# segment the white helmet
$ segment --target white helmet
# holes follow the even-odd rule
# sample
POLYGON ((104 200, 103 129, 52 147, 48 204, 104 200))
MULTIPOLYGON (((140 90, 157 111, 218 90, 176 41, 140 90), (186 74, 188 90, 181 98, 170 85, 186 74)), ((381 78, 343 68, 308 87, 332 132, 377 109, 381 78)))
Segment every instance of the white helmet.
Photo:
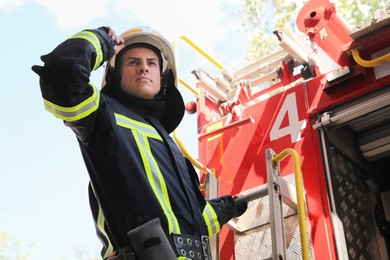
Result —
MULTIPOLYGON (((140 26, 128 30, 121 34, 121 35, 124 40, 125 47, 135 44, 147 44, 152 46, 161 52, 162 64, 161 72, 163 88, 166 105, 166 110, 162 122, 168 133, 172 132, 179 124, 184 114, 184 103, 181 95, 177 88, 177 75, 175 58, 172 46, 171 45, 168 40, 159 33, 146 26, 140 26)), ((118 55, 114 55, 108 63, 105 72, 102 85, 102 91, 105 92, 106 84, 111 73, 115 71, 115 60, 118 55)), ((122 51, 127 49, 126 47, 122 51)))
MULTIPOLYGON (((175 81, 175 87, 177 84, 177 75, 175 58, 173 50, 169 41, 158 32, 146 26, 140 26, 128 30, 121 34, 121 36, 124 40, 125 47, 137 43, 145 43, 153 46, 161 51, 161 56, 163 60, 162 75, 163 76, 170 70, 172 71, 175 81)), ((106 74, 108 70, 114 70, 115 66, 115 60, 117 55, 114 55, 110 61, 107 65, 106 74)))

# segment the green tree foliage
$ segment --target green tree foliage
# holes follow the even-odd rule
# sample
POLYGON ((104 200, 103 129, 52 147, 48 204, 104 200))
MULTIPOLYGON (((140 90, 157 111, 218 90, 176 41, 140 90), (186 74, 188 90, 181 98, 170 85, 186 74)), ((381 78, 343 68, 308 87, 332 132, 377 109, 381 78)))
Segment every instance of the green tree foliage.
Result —
MULTIPOLYGON (((30 251, 34 251, 34 244, 30 244, 22 247, 22 243, 16 238, 14 234, 8 232, 0 231, 0 260, 28 260, 33 258, 30 258, 30 251)), ((55 256, 51 256, 51 259, 56 260, 68 259, 89 260, 97 260, 101 258, 98 255, 92 256, 81 247, 81 246, 64 243, 64 248, 62 252, 58 252, 55 256)), ((35 255, 33 259, 38 259, 35 255)))
MULTIPOLYGON (((250 38, 247 54, 247 58, 251 60, 256 60, 280 48, 276 37, 272 34, 274 30, 285 30, 293 34, 298 30, 295 25, 297 16, 301 8, 308 1, 290 0, 242 0, 243 6, 241 13, 243 25, 250 38)), ((388 0, 335 0, 335 4, 337 12, 351 28, 351 29, 365 21, 374 17, 374 12, 379 9, 389 5, 388 0)))
POLYGON ((21 253, 20 246, 20 242, 16 240, 13 234, 5 232, 0 232, 0 260, 24 260, 28 259, 26 254, 21 253))

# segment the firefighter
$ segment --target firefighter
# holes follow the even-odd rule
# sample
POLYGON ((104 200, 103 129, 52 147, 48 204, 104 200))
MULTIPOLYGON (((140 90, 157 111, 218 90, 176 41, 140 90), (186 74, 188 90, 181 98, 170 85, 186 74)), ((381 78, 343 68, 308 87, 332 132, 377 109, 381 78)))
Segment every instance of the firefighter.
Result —
POLYGON ((109 27, 101 27, 97 29, 81 31, 63 42, 50 53, 42 56, 43 66, 33 65, 32 70, 40 76, 40 86, 46 110, 64 121, 64 124, 72 129, 76 136, 90 177, 89 192, 91 210, 95 221, 97 234, 103 244, 102 259, 210 259, 208 248, 208 237, 220 231, 221 226, 231 219, 244 213, 247 207, 246 203, 236 202, 230 194, 206 201, 199 190, 199 179, 193 166, 181 153, 169 134, 178 126, 184 114, 183 98, 177 88, 177 80, 175 60, 171 45, 163 36, 147 27, 134 28, 119 36, 109 27), (100 91, 90 82, 90 74, 106 62, 107 63, 103 85, 100 91))

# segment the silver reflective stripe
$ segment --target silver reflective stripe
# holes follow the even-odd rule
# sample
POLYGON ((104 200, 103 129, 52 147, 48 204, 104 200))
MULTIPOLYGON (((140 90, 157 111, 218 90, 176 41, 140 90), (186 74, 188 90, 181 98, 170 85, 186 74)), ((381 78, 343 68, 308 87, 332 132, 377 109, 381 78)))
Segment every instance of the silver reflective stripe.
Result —
POLYGON ((103 53, 101 47, 100 41, 98 37, 93 33, 89 31, 82 31, 71 37, 70 39, 75 39, 77 38, 86 40, 90 42, 94 47, 96 51, 96 55, 95 63, 93 69, 94 70, 96 70, 99 66, 103 60, 103 53))
POLYGON ((81 103, 75 106, 71 107, 65 107, 57 105, 49 101, 44 99, 44 103, 46 110, 53 114, 55 116, 68 122, 75 121, 82 119, 89 115, 93 112, 97 110, 99 103, 100 97, 100 93, 95 87, 90 84, 93 90, 93 95, 88 98, 81 103))
POLYGON ((181 234, 177 219, 172 210, 168 192, 164 178, 158 165, 152 153, 148 139, 149 138, 154 138, 162 141, 162 139, 156 130, 151 126, 142 122, 137 121, 115 113, 115 117, 118 125, 130 129, 133 135, 138 147, 142 160, 145 172, 151 187, 162 208, 167 219, 169 233, 181 234))
POLYGON ((209 236, 213 236, 211 235, 218 233, 220 230, 220 225, 218 221, 218 218, 213 207, 209 204, 211 203, 207 202, 202 214, 206 224, 208 230, 209 236))

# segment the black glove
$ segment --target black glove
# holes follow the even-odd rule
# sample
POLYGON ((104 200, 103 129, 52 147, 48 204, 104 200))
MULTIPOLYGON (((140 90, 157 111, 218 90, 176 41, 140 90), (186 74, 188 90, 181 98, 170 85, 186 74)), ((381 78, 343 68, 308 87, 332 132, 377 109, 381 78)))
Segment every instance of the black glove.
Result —
POLYGON ((237 213, 235 217, 237 217, 243 215, 246 211, 248 206, 247 202, 243 201, 238 201, 234 200, 234 203, 236 210, 237 213))
POLYGON ((247 207, 247 203, 243 201, 235 201, 233 197, 230 195, 226 195, 219 198, 213 199, 209 202, 213 205, 215 210, 216 210, 220 224, 224 224, 226 223, 232 218, 240 216, 246 211, 247 207))

